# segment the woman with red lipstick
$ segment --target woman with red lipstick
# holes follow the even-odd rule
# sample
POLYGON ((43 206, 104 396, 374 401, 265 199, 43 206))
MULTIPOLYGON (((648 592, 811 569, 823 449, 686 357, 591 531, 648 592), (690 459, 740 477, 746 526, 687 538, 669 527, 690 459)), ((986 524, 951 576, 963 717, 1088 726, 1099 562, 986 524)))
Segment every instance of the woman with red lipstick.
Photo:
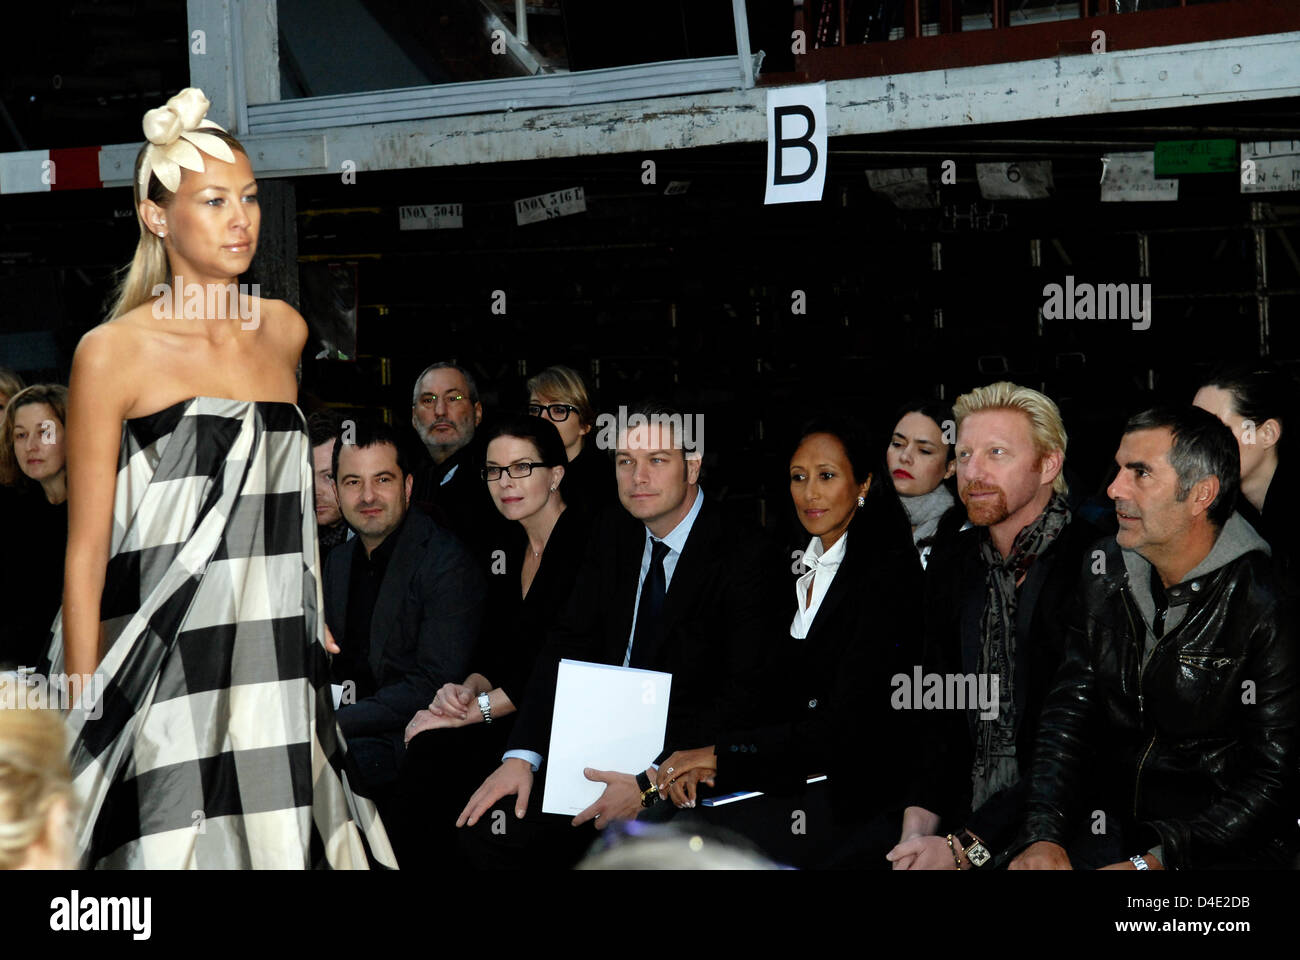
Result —
POLYGON ((335 718, 326 651, 332 649, 323 620, 310 448, 295 372, 308 334, 298 311, 238 283, 255 255, 260 225, 256 182, 245 147, 205 116, 209 103, 200 90, 189 87, 143 117, 145 137, 133 176, 139 241, 108 318, 83 336, 73 357, 68 400, 68 533, 63 598, 42 672, 94 678, 73 688, 75 702, 67 717, 80 858, 95 868, 223 869, 396 866, 372 802, 351 789, 356 770, 335 718))
POLYGON ((585 508, 568 504, 563 493, 568 483, 566 446, 554 423, 546 417, 509 415, 496 419, 486 436, 484 478, 499 513, 514 524, 519 535, 493 562, 481 642, 473 657, 475 668, 462 683, 446 683, 426 710, 419 711, 406 730, 408 752, 403 765, 400 791, 404 807, 405 831, 411 838, 410 862, 420 864, 454 854, 458 840, 454 822, 465 799, 498 765, 547 634, 569 599, 590 531, 591 515, 585 508))
POLYGON ((914 542, 924 569, 932 548, 961 528, 966 519, 950 485, 956 469, 954 436, 945 434, 945 429, 956 431, 951 407, 931 401, 907 404, 899 411, 886 452, 886 462, 893 488, 909 518, 914 542))
POLYGON ((679 806, 694 807, 699 781, 723 791, 756 790, 779 796, 767 821, 756 828, 753 816, 724 824, 748 833, 759 845, 790 832, 790 809, 815 809, 825 801, 813 791, 829 790, 830 831, 785 855, 807 857, 795 866, 889 868, 885 857, 901 825, 902 789, 909 769, 908 726, 891 706, 892 678, 920 661, 920 638, 913 624, 920 608, 922 576, 903 511, 887 487, 873 480, 870 448, 857 424, 836 417, 807 423, 789 462, 789 489, 798 520, 810 538, 802 559, 807 571, 793 581, 789 621, 785 621, 760 699, 768 713, 760 727, 723 733, 714 745, 673 753, 658 768, 658 791, 679 806), (808 786, 808 777, 827 774, 829 784, 808 786))
POLYGON ((67 406, 67 389, 60 385, 40 384, 17 391, 6 407, 0 425, 0 484, 3 488, 4 527, 13 544, 22 544, 22 558, 0 581, 0 666, 36 666, 48 645, 51 626, 61 603, 68 516, 64 434, 67 406))

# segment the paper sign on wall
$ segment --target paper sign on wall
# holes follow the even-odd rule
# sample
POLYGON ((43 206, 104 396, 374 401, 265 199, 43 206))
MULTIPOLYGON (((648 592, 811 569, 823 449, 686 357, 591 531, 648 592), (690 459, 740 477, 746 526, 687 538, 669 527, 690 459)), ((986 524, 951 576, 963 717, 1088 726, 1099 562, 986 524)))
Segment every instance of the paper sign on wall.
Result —
POLYGON ((399 206, 399 230, 434 229, 463 228, 463 205, 458 203, 399 206))
POLYGON ((768 89, 767 101, 768 153, 765 204, 818 201, 822 198, 828 159, 825 84, 816 84, 768 89))
POLYGON ((1300 191, 1300 140, 1283 141, 1244 142, 1240 144, 1241 193, 1258 193, 1300 191))
POLYGON ((574 214, 586 211, 584 188, 579 186, 533 197, 523 198, 515 201, 515 208, 517 225, 523 225, 574 214))
POLYGON ((1177 201, 1179 182, 1175 178, 1156 179, 1154 151, 1130 153, 1114 153, 1102 158, 1102 171, 1100 201, 1107 202, 1160 201, 1177 201))

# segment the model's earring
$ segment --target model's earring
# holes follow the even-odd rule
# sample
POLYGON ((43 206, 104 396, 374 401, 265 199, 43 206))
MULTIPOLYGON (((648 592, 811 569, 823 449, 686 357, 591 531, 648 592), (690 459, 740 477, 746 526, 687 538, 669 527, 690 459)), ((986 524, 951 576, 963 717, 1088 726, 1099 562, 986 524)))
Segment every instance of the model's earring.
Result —
POLYGON ((857 507, 860 509, 865 506, 865 496, 860 495, 857 499, 857 507))

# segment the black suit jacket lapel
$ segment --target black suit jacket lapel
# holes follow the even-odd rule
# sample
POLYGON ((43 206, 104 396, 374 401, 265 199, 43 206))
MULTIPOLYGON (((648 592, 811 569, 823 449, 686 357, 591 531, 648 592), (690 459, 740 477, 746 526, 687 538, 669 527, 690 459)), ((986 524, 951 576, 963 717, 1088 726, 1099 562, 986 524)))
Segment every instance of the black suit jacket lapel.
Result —
POLYGON ((658 649, 642 653, 648 657, 658 656, 681 617, 689 610, 710 565, 714 561, 721 528, 719 519, 707 502, 702 504, 688 537, 676 562, 671 582, 666 593, 661 622, 662 628, 657 639, 658 649))
POLYGON ((345 632, 351 569, 355 550, 358 546, 351 541, 346 541, 330 554, 326 568, 327 586, 325 597, 327 608, 326 620, 330 625, 337 641, 347 642, 345 632))
POLYGON ((396 534, 398 541, 384 573, 372 614, 369 659, 372 674, 381 685, 380 673, 385 646, 397 638, 401 604, 405 589, 422 555, 428 521, 422 514, 413 512, 408 514, 401 528, 396 534))
POLYGON ((612 558, 613 562, 611 595, 596 602, 608 603, 606 661, 621 667, 631 634, 641 573, 640 568, 645 548, 645 526, 628 516, 629 523, 620 524, 620 532, 612 558))
POLYGON ((804 642, 812 642, 830 625, 834 623, 835 611, 853 591, 857 579, 862 576, 861 569, 864 565, 866 551, 860 546, 855 550, 850 543, 830 586, 820 605, 804 642))

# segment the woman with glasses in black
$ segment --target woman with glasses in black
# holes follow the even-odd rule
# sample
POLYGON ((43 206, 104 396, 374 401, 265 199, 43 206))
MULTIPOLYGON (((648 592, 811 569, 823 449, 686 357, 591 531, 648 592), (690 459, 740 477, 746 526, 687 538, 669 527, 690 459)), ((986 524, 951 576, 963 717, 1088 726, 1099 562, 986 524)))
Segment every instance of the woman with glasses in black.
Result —
POLYGON ((397 825, 399 865, 406 867, 456 853, 455 818, 464 800, 499 764, 514 719, 547 634, 570 595, 590 530, 589 512, 566 501, 569 476, 565 446, 554 424, 544 417, 509 415, 497 419, 485 436, 485 460, 481 475, 500 514, 518 534, 516 540, 493 557, 483 631, 473 658, 474 669, 462 683, 444 684, 428 707, 415 715, 405 732, 408 749, 402 770, 399 802, 404 823, 397 825))
POLYGON ((528 380, 528 414, 548 419, 555 424, 563 442, 567 458, 566 498, 568 502, 585 504, 593 514, 617 499, 617 488, 610 457, 587 440, 597 418, 584 380, 578 372, 568 367, 556 365, 542 371, 528 380))

